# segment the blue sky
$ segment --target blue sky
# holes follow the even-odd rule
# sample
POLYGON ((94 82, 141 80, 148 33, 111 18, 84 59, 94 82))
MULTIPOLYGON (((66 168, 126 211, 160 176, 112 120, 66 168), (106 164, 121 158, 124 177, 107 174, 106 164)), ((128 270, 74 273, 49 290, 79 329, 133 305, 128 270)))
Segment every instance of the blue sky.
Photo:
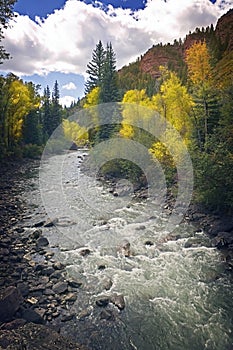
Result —
POLYGON ((90 61, 92 52, 96 44, 100 39, 105 44, 111 40, 117 59, 118 68, 135 60, 144 53, 154 44, 171 42, 175 39, 182 38, 191 30, 200 27, 215 24, 219 17, 232 7, 232 0, 112 0, 108 1, 74 0, 18 0, 14 9, 18 14, 15 20, 7 30, 5 34, 4 47, 12 54, 12 59, 4 62, 1 66, 2 73, 12 72, 28 81, 32 81, 36 84, 41 84, 42 90, 48 84, 52 90, 54 83, 58 79, 62 104, 69 105, 71 101, 84 95, 84 80, 86 76, 86 65, 90 61))

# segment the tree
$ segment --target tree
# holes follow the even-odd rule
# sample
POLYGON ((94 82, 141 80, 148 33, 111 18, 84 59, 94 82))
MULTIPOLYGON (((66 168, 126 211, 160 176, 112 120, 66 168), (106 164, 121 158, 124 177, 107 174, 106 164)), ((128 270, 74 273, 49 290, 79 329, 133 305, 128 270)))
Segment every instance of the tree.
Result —
POLYGON ((100 87, 102 82, 105 60, 105 51, 103 45, 101 41, 99 41, 94 50, 92 54, 92 58, 91 62, 88 63, 87 68, 88 68, 86 72, 89 76, 89 77, 85 85, 85 89, 86 93, 88 93, 95 87, 100 87))
POLYGON ((60 93, 59 92, 58 82, 56 81, 55 81, 53 90, 52 95, 52 99, 49 87, 49 86, 46 87, 44 91, 43 102, 42 114, 43 116, 42 121, 43 119, 43 127, 44 141, 48 141, 47 140, 52 134, 57 127, 61 124, 62 120, 62 108, 59 102, 60 93))
POLYGON ((196 129, 197 131, 199 147, 201 149, 207 147, 208 136, 209 130, 209 125, 212 121, 211 122, 211 117, 215 119, 216 115, 215 111, 217 110, 216 101, 212 81, 211 66, 210 64, 211 58, 207 48, 206 42, 195 42, 186 52, 186 61, 188 68, 188 75, 192 84, 192 91, 196 104, 194 108, 196 129))
POLYGON ((52 101, 51 112, 52 116, 51 117, 51 126, 52 132, 61 124, 62 120, 62 109, 60 104, 59 103, 60 94, 57 80, 56 79, 54 86, 52 96, 52 101))
MULTIPOLYGON (((9 24, 9 20, 14 17, 13 9, 14 3, 15 5, 16 0, 0 0, 0 43, 4 37, 4 30, 7 29, 7 28, 9 24)), ((3 46, 0 46, 0 65, 4 59, 9 59, 9 55, 5 50, 3 46)))
POLYGON ((44 140, 46 141, 52 133, 51 122, 51 95, 50 90, 48 85, 44 90, 43 101, 42 114, 42 118, 43 130, 44 140))
POLYGON ((23 128, 26 116, 28 115, 30 111, 39 108, 40 103, 40 99, 33 85, 29 83, 25 83, 13 74, 9 74, 6 78, 1 77, 1 91, 0 106, 1 116, 0 120, 1 134, 1 149, 3 154, 9 151, 12 152, 18 147, 23 138, 23 128))
POLYGON ((111 43, 107 44, 107 45, 104 63, 103 70, 103 76, 100 85, 101 90, 100 91, 100 102, 103 103, 112 102, 116 102, 118 99, 118 89, 117 82, 116 61, 116 56, 113 50, 112 45, 111 43))

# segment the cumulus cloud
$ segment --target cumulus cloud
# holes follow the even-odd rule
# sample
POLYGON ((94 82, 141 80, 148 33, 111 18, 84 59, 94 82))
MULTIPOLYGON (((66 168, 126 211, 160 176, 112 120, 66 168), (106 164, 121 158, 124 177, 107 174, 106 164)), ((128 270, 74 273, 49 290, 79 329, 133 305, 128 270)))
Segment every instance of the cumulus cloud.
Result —
POLYGON ((76 90, 77 88, 77 86, 72 82, 70 82, 62 86, 63 89, 68 90, 76 90))
POLYGON ((67 106, 65 107, 69 107, 73 101, 74 102, 77 101, 77 98, 75 98, 71 96, 67 96, 69 95, 65 96, 64 96, 59 99, 59 103, 64 107, 67 106))
POLYGON ((59 71, 65 73, 75 73, 85 75, 86 67, 91 58, 92 51, 99 39, 105 44, 111 41, 117 57, 118 68, 134 60, 154 44, 170 42, 179 37, 183 38, 190 30, 194 30, 198 26, 205 26, 216 23, 217 19, 231 7, 231 1, 223 0, 217 0, 214 5, 208 0, 157 0, 147 0, 145 8, 134 12, 128 9, 114 8, 110 5, 104 9, 100 6, 96 7, 78 0, 67 0, 64 7, 43 19, 36 17, 34 22, 27 16, 18 16, 10 28, 6 31, 4 45, 13 58, 3 64, 1 68, 6 71, 11 71, 19 75, 45 74, 52 71, 59 71))

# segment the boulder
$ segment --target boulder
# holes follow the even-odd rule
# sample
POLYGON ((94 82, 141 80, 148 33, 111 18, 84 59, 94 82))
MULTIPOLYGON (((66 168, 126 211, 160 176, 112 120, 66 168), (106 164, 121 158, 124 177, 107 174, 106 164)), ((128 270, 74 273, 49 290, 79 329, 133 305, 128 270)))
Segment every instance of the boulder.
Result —
POLYGON ((22 301, 22 297, 19 290, 15 287, 11 286, 3 290, 0 291, 0 322, 10 321, 13 317, 16 312, 19 308, 22 301))
POLYGON ((37 247, 41 248, 42 247, 48 246, 49 244, 49 242, 47 238, 45 237, 39 237, 36 242, 37 246, 37 247))
POLYGON ((55 284, 52 288, 53 291, 57 294, 61 294, 66 292, 68 288, 68 284, 65 282, 59 282, 55 284))
POLYGON ((38 324, 44 324, 45 322, 41 315, 32 309, 24 309, 21 313, 21 317, 28 322, 30 322, 38 324))
POLYGON ((113 303, 119 310, 123 310, 125 307, 125 303, 124 296, 120 294, 121 295, 115 294, 113 295, 112 295, 110 300, 112 304, 113 303))
POLYGON ((109 297, 101 297, 96 300, 96 305, 100 307, 106 307, 109 303, 110 300, 109 297))

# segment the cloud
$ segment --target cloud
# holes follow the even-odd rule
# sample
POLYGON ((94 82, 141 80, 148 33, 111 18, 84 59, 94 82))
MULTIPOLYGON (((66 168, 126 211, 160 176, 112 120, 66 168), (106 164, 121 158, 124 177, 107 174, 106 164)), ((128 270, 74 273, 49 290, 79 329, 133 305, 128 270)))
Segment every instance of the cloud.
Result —
POLYGON ((72 82, 70 82, 62 86, 62 89, 69 90, 76 90, 77 88, 77 86, 72 82))
POLYGON ((71 96, 67 96, 69 95, 61 97, 60 97, 59 101, 62 106, 64 107, 64 106, 68 107, 70 106, 72 102, 77 101, 77 98, 75 98, 71 96))
POLYGON ((1 70, 11 71, 19 75, 46 74, 53 71, 59 71, 65 73, 73 73, 85 75, 87 63, 91 60, 92 51, 99 39, 105 44, 111 41, 117 57, 118 68, 134 60, 154 44, 170 42, 179 37, 183 38, 190 30, 194 30, 198 26, 205 26, 216 23, 217 19, 231 7, 230 0, 217 0, 214 5, 208 0, 179 0, 179 7, 176 0, 148 0, 144 9, 133 12, 129 9, 113 8, 110 4, 104 11, 100 6, 94 7, 79 0, 67 0, 63 9, 55 11, 44 19, 36 17, 34 22, 27 16, 18 16, 6 32, 3 44, 13 58, 1 65, 1 70))

